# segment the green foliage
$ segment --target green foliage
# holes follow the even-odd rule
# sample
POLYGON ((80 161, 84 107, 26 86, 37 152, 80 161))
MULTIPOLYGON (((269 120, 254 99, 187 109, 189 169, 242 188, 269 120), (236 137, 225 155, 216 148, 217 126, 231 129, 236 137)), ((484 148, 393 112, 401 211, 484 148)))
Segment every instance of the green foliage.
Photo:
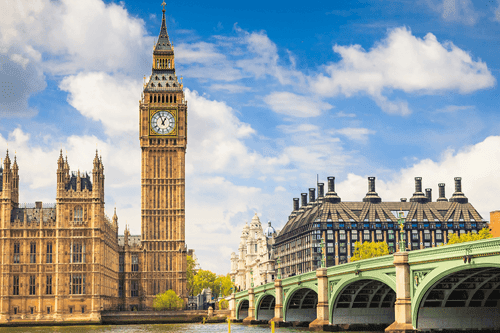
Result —
POLYGON ((377 257, 389 254, 388 246, 386 242, 365 242, 361 243, 356 241, 354 252, 351 258, 351 262, 357 261, 359 260, 377 257))
POLYGON ((195 261, 192 257, 188 255, 187 258, 187 269, 186 273, 187 281, 187 287, 188 295, 193 296, 196 294, 193 294, 194 288, 194 277, 196 273, 195 267, 196 265, 195 261))
POLYGON ((177 295, 173 290, 168 290, 163 293, 157 295, 153 302, 153 308, 158 311, 163 310, 175 310, 182 309, 184 301, 179 297, 177 295))
POLYGON ((484 228, 477 233, 472 233, 470 232, 466 234, 461 234, 463 235, 459 236, 458 237, 456 233, 452 233, 448 234, 448 241, 447 243, 448 245, 460 243, 473 241, 485 239, 492 238, 493 236, 488 228, 484 228))
POLYGON ((214 290, 214 285, 217 278, 216 274, 208 270, 206 270, 200 269, 194 277, 193 280, 193 294, 196 295, 200 294, 203 289, 208 287, 212 290, 214 290))
POLYGON ((229 306, 229 302, 225 299, 221 299, 219 302, 219 309, 223 309, 224 310, 228 308, 229 306))
POLYGON ((193 282, 192 295, 198 295, 205 288, 211 288, 214 297, 218 297, 228 295, 231 293, 232 282, 229 274, 225 275, 218 275, 208 270, 204 270, 200 269, 193 277, 193 282))

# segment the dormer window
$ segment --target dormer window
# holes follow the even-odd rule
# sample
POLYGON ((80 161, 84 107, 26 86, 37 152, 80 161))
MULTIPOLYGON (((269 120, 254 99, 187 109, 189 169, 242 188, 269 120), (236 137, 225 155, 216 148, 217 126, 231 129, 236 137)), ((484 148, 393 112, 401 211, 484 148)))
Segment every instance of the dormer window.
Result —
POLYGON ((158 76, 156 76, 155 79, 158 80, 159 80, 158 76))
POLYGON ((151 87, 155 87, 154 83, 151 83, 151 87))
POLYGON ((158 87, 162 87, 161 83, 158 83, 158 87))
POLYGON ((163 75, 162 80, 166 80, 166 77, 164 76, 163 75))

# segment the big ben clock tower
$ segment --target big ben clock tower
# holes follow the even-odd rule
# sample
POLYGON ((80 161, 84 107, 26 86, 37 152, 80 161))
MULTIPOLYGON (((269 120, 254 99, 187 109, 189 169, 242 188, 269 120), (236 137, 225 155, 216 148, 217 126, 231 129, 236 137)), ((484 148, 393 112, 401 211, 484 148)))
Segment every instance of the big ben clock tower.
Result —
POLYGON ((140 121, 140 142, 142 153, 141 176, 141 219, 143 256, 142 261, 141 291, 147 306, 151 306, 154 296, 172 288, 180 297, 187 297, 186 290, 185 208, 185 157, 187 141, 187 108, 183 88, 175 73, 174 47, 168 36, 165 17, 165 3, 163 3, 163 14, 160 34, 154 47, 152 73, 144 87, 139 113, 140 121))

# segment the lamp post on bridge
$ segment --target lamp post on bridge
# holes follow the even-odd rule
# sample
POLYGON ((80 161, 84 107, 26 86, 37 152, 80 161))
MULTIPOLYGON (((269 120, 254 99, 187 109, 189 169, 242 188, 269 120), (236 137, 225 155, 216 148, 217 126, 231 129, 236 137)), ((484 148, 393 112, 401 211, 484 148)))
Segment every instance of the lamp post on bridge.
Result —
POLYGON ((400 240, 399 244, 400 252, 406 252, 406 245, 404 239, 404 234, 405 236, 404 229, 405 219, 403 210, 398 212, 399 217, 398 222, 401 231, 400 234, 400 240))

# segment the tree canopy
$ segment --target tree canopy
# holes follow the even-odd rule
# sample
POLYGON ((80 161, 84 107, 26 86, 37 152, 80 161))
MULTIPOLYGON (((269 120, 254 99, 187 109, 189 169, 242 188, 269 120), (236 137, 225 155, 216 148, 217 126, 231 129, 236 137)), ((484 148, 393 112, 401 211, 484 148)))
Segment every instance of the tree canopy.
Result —
POLYGON ((153 302, 153 308, 158 311, 163 310, 173 310, 182 309, 184 301, 179 297, 177 295, 173 290, 168 290, 163 293, 157 294, 153 302))
POLYGON ((230 294, 232 285, 231 279, 229 274, 225 275, 218 275, 208 270, 204 270, 200 269, 193 277, 193 284, 192 295, 196 295, 200 293, 205 288, 211 288, 214 297, 218 297, 230 294))
POLYGON ((355 247, 351 261, 352 262, 364 259, 372 258, 390 254, 388 246, 386 242, 365 242, 361 243, 356 241, 355 247))
POLYGON ((186 273, 187 283, 187 287, 188 295, 193 296, 194 284, 194 277, 196 274, 196 263, 192 256, 187 255, 187 269, 186 273))
POLYGON ((456 233, 452 233, 448 234, 448 241, 447 243, 448 245, 460 243, 473 241, 485 239, 492 238, 493 236, 488 228, 484 228, 477 233, 468 232, 459 236, 458 237, 456 233))

